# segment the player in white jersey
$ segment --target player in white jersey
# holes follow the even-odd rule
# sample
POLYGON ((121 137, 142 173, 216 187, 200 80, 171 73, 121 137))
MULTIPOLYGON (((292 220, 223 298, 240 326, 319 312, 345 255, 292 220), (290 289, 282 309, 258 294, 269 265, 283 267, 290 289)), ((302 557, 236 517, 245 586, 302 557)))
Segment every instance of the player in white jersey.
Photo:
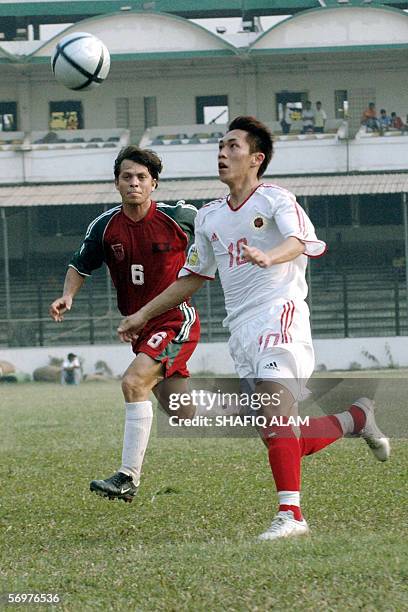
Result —
POLYGON ((308 425, 301 425, 298 439, 289 423, 289 417, 294 414, 297 400, 302 397, 305 383, 312 373, 314 364, 308 309, 305 300, 307 293, 305 274, 308 257, 321 256, 327 246, 317 238, 312 224, 292 194, 274 185, 262 183, 261 179, 272 157, 273 143, 269 129, 253 117, 237 117, 229 126, 229 130, 219 143, 218 164, 220 180, 229 186, 230 194, 203 207, 196 216, 195 227, 196 242, 177 281, 137 312, 123 320, 117 331, 123 340, 132 341, 149 320, 177 304, 200 288, 206 279, 213 279, 218 268, 225 297, 227 316, 224 322, 231 331, 229 346, 239 377, 252 380, 257 393, 267 395, 271 400, 262 410, 269 425, 259 430, 268 451, 269 460, 279 499, 279 508, 270 528, 260 535, 261 540, 270 540, 309 533, 300 509, 300 469, 302 457, 316 452, 347 434, 359 435, 368 443, 378 460, 385 461, 389 455, 389 442, 376 426, 372 402, 365 398, 358 400, 347 410, 339 414, 310 419, 308 425))

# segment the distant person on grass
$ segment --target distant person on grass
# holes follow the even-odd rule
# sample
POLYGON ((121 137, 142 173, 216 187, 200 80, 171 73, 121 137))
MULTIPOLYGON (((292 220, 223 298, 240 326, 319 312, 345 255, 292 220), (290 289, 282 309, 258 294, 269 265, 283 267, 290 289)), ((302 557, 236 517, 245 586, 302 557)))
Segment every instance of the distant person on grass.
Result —
POLYGON ((80 362, 77 356, 73 353, 69 353, 62 363, 61 378, 61 384, 66 385, 79 385, 81 378, 81 367, 80 362))
MULTIPOLYGON (((62 295, 51 304, 49 312, 54 321, 60 322, 73 305, 73 301, 87 277, 104 263, 108 266, 117 294, 118 308, 123 316, 134 313, 175 281, 185 261, 187 245, 193 236, 196 207, 180 202, 173 206, 153 201, 151 196, 157 186, 162 166, 161 161, 153 151, 141 149, 131 145, 121 150, 114 164, 115 184, 123 203, 103 213, 90 223, 81 247, 72 257, 66 276, 62 295)), ((125 401, 125 421, 122 462, 118 472, 105 480, 91 481, 90 489, 102 496, 132 501, 138 490, 143 459, 147 447, 153 417, 152 404, 148 396, 152 390, 163 408, 167 409, 170 393, 188 393, 187 378, 189 374, 186 364, 198 343, 200 330, 198 314, 187 298, 162 315, 152 318, 132 347, 136 356, 123 376, 122 389, 125 401)), ((207 412, 205 406, 191 404, 169 413, 187 419, 207 412)))
POLYGON ((236 117, 219 143, 218 164, 219 178, 231 189, 228 196, 211 202, 199 210, 195 223, 196 245, 192 247, 180 277, 160 295, 121 322, 117 332, 124 341, 135 341, 151 320, 177 305, 200 288, 207 279, 213 279, 218 268, 225 297, 227 316, 225 322, 231 333, 229 347, 239 377, 251 384, 257 393, 265 393, 272 401, 263 409, 269 425, 258 430, 268 450, 269 461, 279 498, 278 512, 269 528, 260 537, 261 541, 305 534, 309 531, 300 508, 300 477, 302 457, 315 453, 347 434, 359 436, 365 440, 379 461, 387 460, 389 453, 389 442, 376 426, 372 401, 365 398, 358 400, 347 410, 338 414, 310 419, 309 426, 301 425, 299 440, 288 423, 288 417, 296 412, 296 402, 304 392, 305 384, 314 370, 314 356, 306 297, 307 287, 305 275, 308 257, 317 257, 324 254, 327 245, 316 237, 313 225, 292 194, 279 186, 261 180, 274 151, 272 137, 267 127, 253 117, 236 117), (282 417, 282 424, 269 424, 273 417, 282 417), (277 406, 272 399, 277 393, 280 399, 277 406))

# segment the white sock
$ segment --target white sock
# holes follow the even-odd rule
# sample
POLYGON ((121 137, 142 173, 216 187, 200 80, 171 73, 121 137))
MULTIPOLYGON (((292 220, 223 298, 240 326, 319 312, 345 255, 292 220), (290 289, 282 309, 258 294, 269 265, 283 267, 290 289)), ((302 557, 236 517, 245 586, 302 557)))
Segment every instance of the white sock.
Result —
POLYGON ((300 492, 296 491, 279 491, 278 494, 279 501, 279 505, 288 505, 300 507, 300 492))
POLYGON ((142 465, 150 434, 153 417, 153 413, 151 400, 139 402, 125 403, 126 414, 125 421, 123 446, 122 455, 122 464, 119 471, 131 476, 135 484, 139 484, 142 465))
POLYGON ((350 412, 349 411, 346 411, 332 415, 337 418, 343 431, 343 435, 350 434, 348 433, 353 433, 355 425, 354 422, 353 418, 350 412))

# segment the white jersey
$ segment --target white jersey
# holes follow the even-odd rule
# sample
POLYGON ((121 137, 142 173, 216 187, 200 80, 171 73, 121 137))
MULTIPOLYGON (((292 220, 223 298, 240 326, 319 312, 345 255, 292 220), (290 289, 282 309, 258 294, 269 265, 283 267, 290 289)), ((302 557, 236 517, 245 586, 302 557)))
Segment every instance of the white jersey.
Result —
POLYGON ((185 276, 191 272, 213 280, 218 269, 224 293, 227 316, 223 323, 232 330, 265 309, 269 305, 276 305, 305 299, 307 295, 307 286, 305 275, 308 257, 318 257, 326 251, 326 244, 317 238, 312 223, 298 203, 292 193, 275 185, 261 184, 254 191, 237 209, 230 208, 228 196, 209 203, 199 210, 195 222, 195 244, 191 247, 186 263, 178 276, 185 276), (297 238, 305 244, 305 253, 291 261, 265 268, 245 262, 242 253, 242 245, 246 244, 267 251, 279 245, 287 238, 292 236, 297 238))

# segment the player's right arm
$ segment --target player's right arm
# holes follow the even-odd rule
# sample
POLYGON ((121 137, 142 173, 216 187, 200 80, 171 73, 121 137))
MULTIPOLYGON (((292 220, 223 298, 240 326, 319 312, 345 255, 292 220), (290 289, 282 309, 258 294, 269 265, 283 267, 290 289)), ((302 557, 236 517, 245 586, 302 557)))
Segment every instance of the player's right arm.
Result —
POLYGON ((189 274, 178 279, 174 282, 161 293, 135 313, 123 319, 118 328, 118 334, 122 341, 129 342, 136 340, 140 332, 147 322, 181 303, 186 299, 192 296, 205 282, 206 278, 193 274, 189 274))
POLYGON ((74 268, 70 267, 67 271, 64 283, 63 295, 55 300, 50 306, 49 311, 50 316, 55 321, 60 323, 63 319, 63 314, 71 309, 73 300, 76 294, 78 293, 85 281, 85 277, 79 274, 74 268))
POLYGON ((62 296, 56 299, 51 305, 49 309, 50 316, 57 322, 63 321, 63 314, 71 309, 74 297, 78 293, 85 281, 86 277, 91 275, 92 271, 100 267, 104 261, 103 240, 103 234, 107 225, 112 217, 118 212, 119 207, 116 207, 101 215, 91 222, 87 229, 84 239, 79 249, 74 254, 71 260, 66 274, 62 296))

